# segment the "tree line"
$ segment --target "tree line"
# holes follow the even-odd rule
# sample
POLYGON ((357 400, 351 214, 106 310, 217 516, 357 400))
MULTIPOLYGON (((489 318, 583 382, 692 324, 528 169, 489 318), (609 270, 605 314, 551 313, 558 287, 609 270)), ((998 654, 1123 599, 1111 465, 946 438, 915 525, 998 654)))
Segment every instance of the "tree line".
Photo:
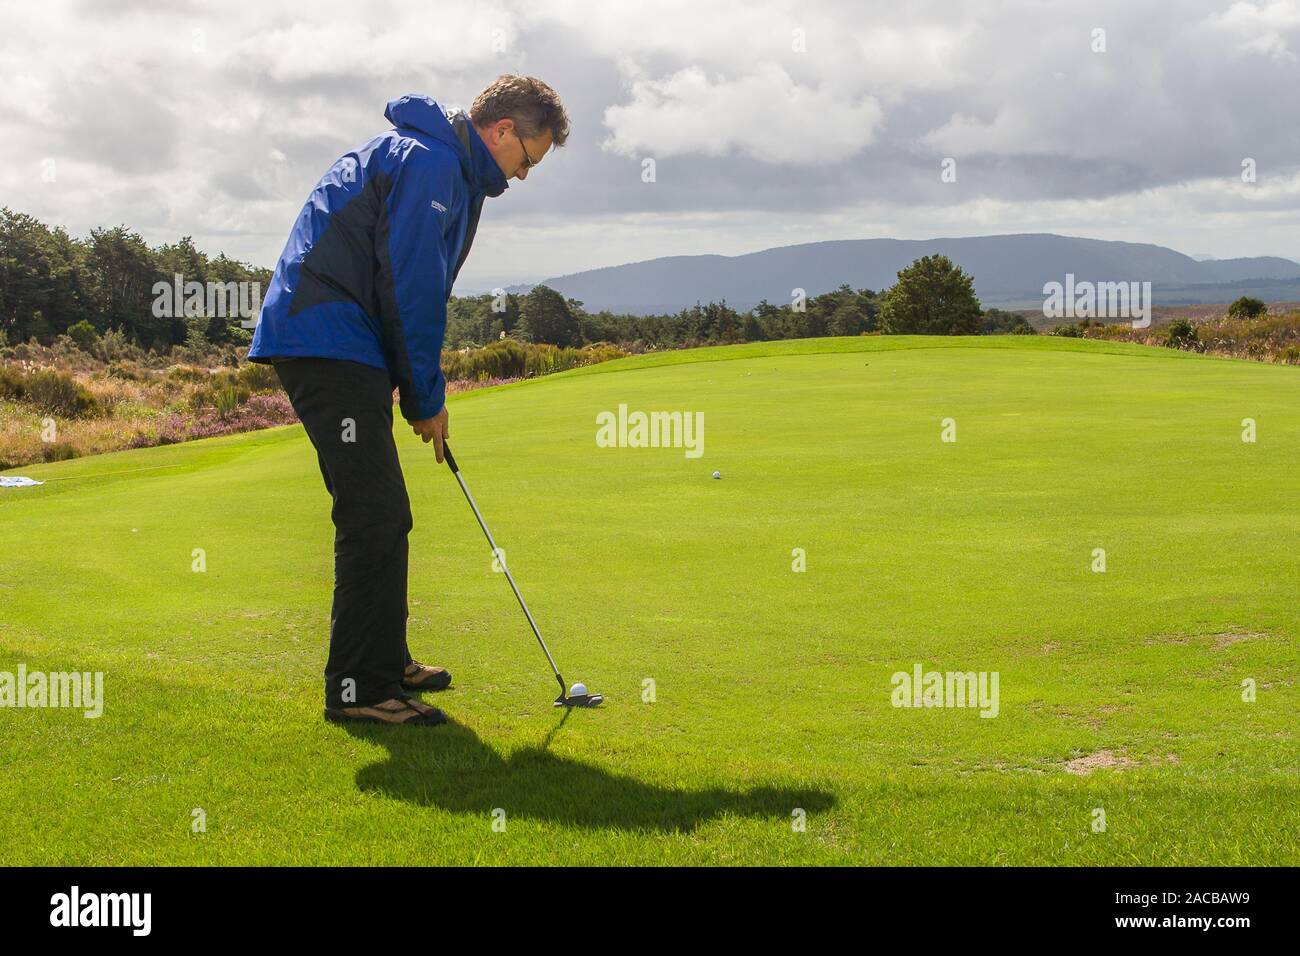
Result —
MULTIPOLYGON (((859 334, 979 334, 1034 331, 1020 315, 981 308, 970 276, 944 256, 927 256, 906 267, 888 290, 854 289, 845 284, 832 291, 777 305, 764 300, 750 310, 740 311, 723 302, 700 303, 673 313, 636 316, 587 311, 581 302, 540 284, 527 293, 454 297, 449 301, 445 349, 482 346, 505 337, 568 348, 601 342, 642 349, 859 334)), ((189 283, 258 283, 264 293, 273 273, 221 255, 211 259, 187 236, 172 244, 152 247, 125 226, 93 229, 86 239, 73 238, 61 227, 50 228, 31 216, 0 207, 0 345, 35 340, 48 345, 63 334, 80 343, 113 329, 140 347, 166 353, 173 345, 248 345, 252 334, 233 318, 203 313, 158 315, 153 307, 159 282, 170 287, 176 274, 189 283)))
POLYGON ((445 348, 476 347, 504 337, 570 347, 599 342, 659 349, 708 344, 722 344, 772 339, 849 335, 878 330, 879 296, 871 290, 853 290, 847 285, 822 295, 808 298, 800 308, 792 305, 776 306, 764 301, 748 311, 738 311, 725 302, 698 304, 671 314, 631 315, 587 311, 581 303, 542 284, 525 294, 485 295, 455 298, 450 303, 445 348))
POLYGON ((59 336, 120 331, 130 342, 162 352, 181 344, 248 345, 252 333, 227 316, 185 315, 183 309, 171 309, 172 315, 155 315, 156 284, 164 282, 170 287, 179 273, 187 283, 259 283, 264 293, 272 272, 220 255, 213 259, 197 248, 189 236, 171 244, 150 247, 139 234, 123 226, 92 229, 88 238, 72 238, 63 227, 50 228, 31 216, 0 207, 0 344, 35 340, 49 345, 59 336))
POLYGON ((1035 330, 1022 315, 995 309, 983 310, 975 293, 972 277, 945 256, 926 256, 898 272, 898 281, 887 290, 853 289, 846 283, 832 291, 779 305, 764 300, 748 311, 739 311, 722 302, 693 305, 675 313, 640 316, 614 314, 608 311, 588 312, 581 302, 540 284, 527 293, 454 298, 449 308, 445 348, 478 347, 503 337, 573 347, 599 342, 644 348, 668 348, 794 338, 859 335, 865 333, 902 334, 1033 334, 1035 330))

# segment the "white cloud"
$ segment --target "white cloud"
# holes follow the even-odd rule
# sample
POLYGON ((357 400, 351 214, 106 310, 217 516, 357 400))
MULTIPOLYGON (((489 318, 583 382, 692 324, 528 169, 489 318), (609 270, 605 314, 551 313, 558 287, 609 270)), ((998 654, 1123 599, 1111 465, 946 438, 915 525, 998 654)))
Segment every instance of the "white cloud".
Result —
POLYGON ((1208 180, 1145 191, 1119 199, 1071 199, 1025 202, 975 196, 958 203, 920 203, 909 206, 905 222, 884 195, 832 209, 780 216, 746 209, 730 213, 692 212, 581 217, 556 223, 545 221, 516 223, 482 231, 475 245, 476 271, 467 264, 463 280, 467 288, 482 290, 524 279, 531 281, 578 271, 665 256, 717 254, 739 255, 788 244, 880 237, 916 239, 1038 232, 1161 244, 1187 253, 1208 251, 1220 258, 1277 254, 1300 261, 1300 246, 1294 236, 1294 208, 1300 201, 1300 174, 1283 177, 1265 189, 1222 180, 1208 180), (500 263, 523 259, 536 266, 527 273, 501 274, 500 263))
POLYGON ((796 84, 780 65, 766 63, 750 74, 734 78, 709 78, 701 68, 691 66, 659 80, 641 78, 631 81, 631 103, 609 107, 605 113, 605 123, 612 131, 604 146, 622 155, 659 157, 698 154, 714 157, 737 151, 765 163, 816 166, 843 162, 870 143, 884 115, 879 104, 871 96, 845 97, 828 88, 815 89, 796 84))
POLYGON ((330 3, 325 9, 316 9, 309 20, 294 19, 235 41, 226 53, 228 62, 244 60, 245 66, 278 82, 300 82, 322 77, 367 78, 386 79, 408 73, 436 69, 443 72, 488 65, 496 56, 494 41, 510 47, 518 40, 512 13, 502 5, 464 0, 445 0, 436 4, 409 5, 396 17, 366 17, 360 22, 354 17, 365 9, 353 4, 330 3))
POLYGON ((1300 84, 1300 2, 1209 0, 977 0, 957 6, 948 0, 661 0, 649 5, 592 0, 390 0, 381 16, 353 0, 319 0, 307 14, 258 0, 230 0, 220 5, 50 1, 7 12, 0 44, 0 136, 10 155, 0 167, 0 203, 85 235, 92 226, 125 223, 159 243, 190 233, 206 248, 272 265, 311 185, 339 154, 383 130, 385 101, 411 91, 461 106, 500 72, 528 72, 552 81, 571 110, 574 135, 527 181, 490 203, 464 277, 551 274, 682 251, 733 253, 788 242, 878 234, 910 236, 1037 229, 1153 241, 1225 255, 1248 251, 1300 255, 1291 225, 1300 211, 1300 105, 1287 92, 1300 84), (1249 190, 1235 183, 1243 156, 1258 159, 1261 181, 1249 190), (958 159, 959 184, 939 185, 939 159, 958 159), (654 185, 640 182, 640 156, 663 159, 654 185), (1107 29, 1108 53, 1090 52, 1091 29, 1107 29), (55 183, 40 178, 46 157, 58 164, 55 183))
POLYGON ((1295 56, 1289 49, 1286 34, 1300 28, 1300 7, 1292 0, 1273 0, 1263 3, 1240 1, 1232 4, 1226 11, 1212 15, 1208 22, 1215 28, 1236 35, 1241 51, 1263 54, 1274 59, 1295 61, 1295 56))

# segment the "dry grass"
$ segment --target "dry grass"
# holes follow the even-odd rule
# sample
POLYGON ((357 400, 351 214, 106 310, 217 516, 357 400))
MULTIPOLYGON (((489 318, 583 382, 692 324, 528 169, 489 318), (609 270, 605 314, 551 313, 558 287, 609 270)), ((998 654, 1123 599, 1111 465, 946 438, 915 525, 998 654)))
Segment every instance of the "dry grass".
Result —
MULTIPOLYGON (((233 381, 236 371, 228 366, 209 367, 196 364, 165 365, 154 355, 145 360, 117 359, 107 361, 81 352, 23 346, 21 358, 13 358, 14 348, 0 365, 23 378, 41 369, 52 368, 71 375, 96 401, 94 416, 71 418, 52 415, 24 401, 7 400, 0 403, 0 470, 32 463, 92 455, 165 440, 165 435, 188 431, 173 421, 178 417, 188 423, 199 421, 212 410, 211 385, 233 381), (171 422, 170 432, 163 424, 171 422)), ((264 376, 253 376, 259 388, 244 387, 241 398, 268 391, 264 376)))
MULTIPOLYGON (((0 471, 40 461, 60 460, 129 448, 175 442, 296 421, 271 367, 244 361, 245 350, 197 354, 180 348, 167 358, 129 345, 110 354, 92 355, 64 344, 47 347, 27 343, 0 350, 0 367, 23 379, 41 369, 55 369, 70 376, 94 398, 94 414, 76 418, 53 417, 24 400, 14 400, 0 389, 0 471)), ((532 376, 623 356, 624 351, 610 347, 567 349, 510 342, 483 349, 444 355, 449 394, 515 381, 532 376), (492 360, 508 354, 520 368, 502 366, 503 375, 491 375, 492 360)))
POLYGON ((1108 750, 1102 750, 1066 762, 1063 767, 1067 773, 1078 776, 1085 776, 1099 769, 1113 769, 1120 770, 1139 766, 1136 762, 1124 755, 1108 750))
MULTIPOLYGON (((1189 349, 1209 354, 1280 364, 1300 364, 1300 310, 1270 312, 1258 319, 1233 319, 1226 316, 1226 306, 1219 306, 1220 313, 1206 316, 1203 312, 1169 316, 1171 322, 1183 317, 1192 323, 1200 340, 1189 349)), ((1169 330, 1167 325, 1155 325, 1146 329, 1133 329, 1130 324, 1089 325, 1083 332, 1083 338, 1133 342, 1155 346, 1165 346, 1169 330)))

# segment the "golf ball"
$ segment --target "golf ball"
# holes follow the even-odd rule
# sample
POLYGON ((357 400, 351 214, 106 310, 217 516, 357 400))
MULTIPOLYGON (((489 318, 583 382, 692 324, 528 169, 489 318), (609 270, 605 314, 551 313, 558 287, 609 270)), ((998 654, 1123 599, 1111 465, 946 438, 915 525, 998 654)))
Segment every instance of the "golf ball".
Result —
POLYGON ((569 697, 585 696, 588 692, 585 684, 580 682, 572 685, 569 691, 569 697))
POLYGON ((713 479, 720 479, 721 475, 720 471, 714 471, 712 475, 713 479))

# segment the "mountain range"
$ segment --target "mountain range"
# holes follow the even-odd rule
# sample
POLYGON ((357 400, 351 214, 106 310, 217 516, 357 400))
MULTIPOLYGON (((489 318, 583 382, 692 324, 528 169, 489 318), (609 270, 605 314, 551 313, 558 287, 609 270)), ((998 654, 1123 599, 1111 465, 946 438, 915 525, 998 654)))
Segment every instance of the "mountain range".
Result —
MULTIPOLYGON (((976 292, 985 306, 1026 309, 1042 307, 1045 282, 1064 282, 1068 272, 1079 282, 1150 281, 1155 305, 1175 305, 1231 301, 1241 295, 1254 295, 1269 301, 1300 298, 1300 263, 1272 256, 1226 259, 1198 259, 1158 245, 1039 234, 1018 234, 925 240, 871 239, 829 241, 780 247, 738 256, 706 255, 664 257, 544 279, 543 284, 582 302, 587 310, 632 314, 672 313, 699 303, 724 301, 743 312, 765 300, 777 305, 789 303, 796 287, 812 297, 843 285, 880 291, 893 284, 898 271, 925 254, 945 254, 974 277, 976 292)), ((532 285, 516 285, 507 291, 525 293, 532 285)))

